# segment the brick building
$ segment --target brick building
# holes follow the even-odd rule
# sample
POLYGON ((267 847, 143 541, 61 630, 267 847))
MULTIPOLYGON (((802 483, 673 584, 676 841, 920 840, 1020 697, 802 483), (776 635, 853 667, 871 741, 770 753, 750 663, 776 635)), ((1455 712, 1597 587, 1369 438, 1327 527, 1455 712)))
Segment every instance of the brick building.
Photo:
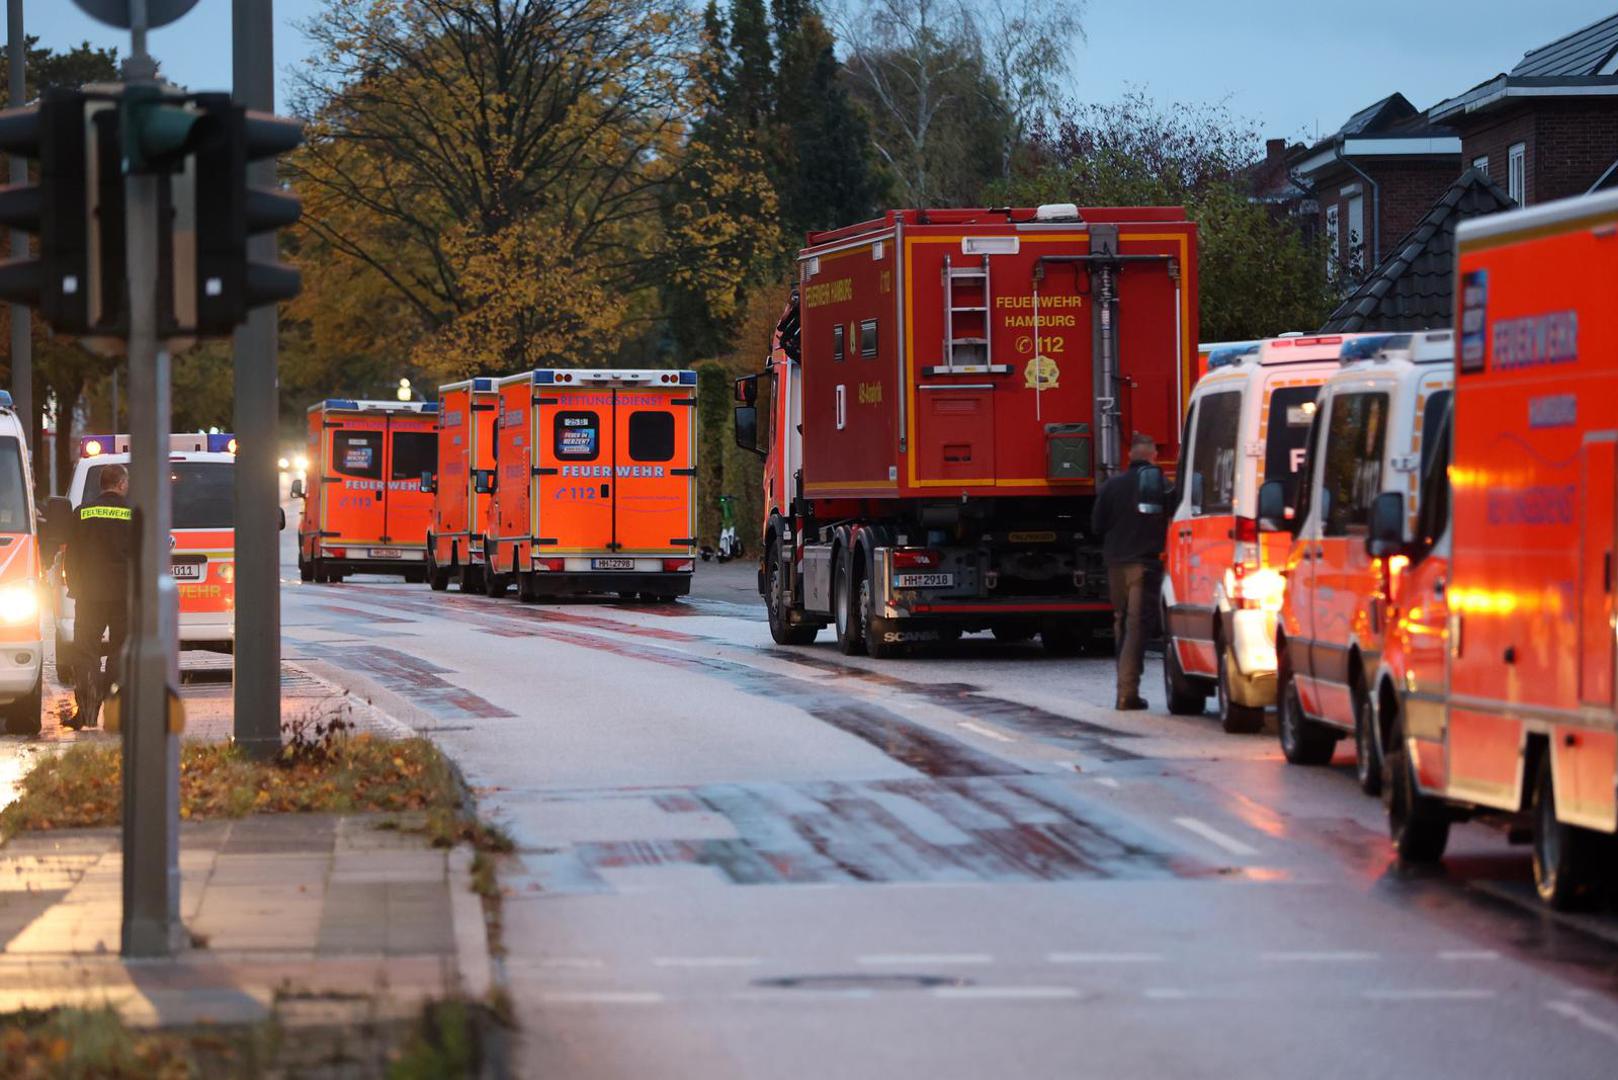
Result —
POLYGON ((1482 170, 1519 205, 1532 205, 1581 194, 1600 186, 1610 186, 1618 169, 1618 18, 1618 13, 1526 53, 1514 68, 1430 108, 1427 120, 1455 129, 1461 140, 1461 156, 1465 165, 1482 170))
POLYGON ((1352 278, 1380 264, 1399 239, 1411 231, 1462 171, 1462 142, 1453 129, 1434 124, 1397 92, 1357 112, 1340 129, 1293 158, 1291 177, 1313 195, 1318 208, 1317 222, 1334 267, 1344 268, 1352 278))

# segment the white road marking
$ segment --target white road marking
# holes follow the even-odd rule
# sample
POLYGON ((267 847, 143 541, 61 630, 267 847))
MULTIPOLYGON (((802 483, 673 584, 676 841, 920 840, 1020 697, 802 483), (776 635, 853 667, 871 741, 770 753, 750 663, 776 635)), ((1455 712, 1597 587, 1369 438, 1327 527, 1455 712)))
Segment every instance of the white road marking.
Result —
POLYGON ((1177 988, 1149 988, 1143 993, 1146 998, 1152 1000, 1187 1000, 1190 996, 1188 991, 1177 988))
POLYGON ((615 1004, 632 1005, 661 1003, 666 1000, 662 993, 650 991, 560 991, 542 993, 541 1000, 547 1003, 558 1004, 615 1004))
POLYGON ((1500 954, 1492 950, 1449 950, 1438 952, 1439 960, 1452 962, 1465 961, 1494 961, 1500 959, 1500 954))
POLYGON ((1047 962, 1055 964, 1125 964, 1158 963, 1164 961, 1164 956, 1156 953, 1134 952, 1054 952, 1047 955, 1047 962))
POLYGON ((539 959, 538 966, 548 968, 575 969, 598 969, 604 966, 603 960, 597 958, 577 957, 552 957, 539 959))
POLYGON ((1496 991, 1480 989, 1379 989, 1363 991, 1362 996, 1368 1000, 1391 1001, 1401 1002, 1408 1001, 1466 1001, 1492 999, 1496 996, 1496 991))
POLYGON ((1097 783, 1110 788, 1117 788, 1121 787, 1120 782, 1114 778, 1108 777, 1097 777, 1097 783))
POLYGON ((1565 1001, 1552 1001, 1544 1003, 1546 1008, 1588 1029, 1606 1036, 1614 1041, 1618 1041, 1618 1024, 1599 1018, 1573 1002, 1565 1001))
POLYGON ((933 996, 944 999, 969 1000, 1046 1000, 1071 999, 1079 996, 1079 991, 1074 987, 1051 986, 966 986, 962 987, 935 987, 931 992, 933 996))
POLYGON ((1265 961, 1280 962, 1329 963, 1340 962, 1364 962, 1377 960, 1378 956, 1375 952, 1352 951, 1296 951, 1292 952, 1268 952, 1261 955, 1265 961))
POLYGON ((706 968, 715 968, 753 966, 761 962, 759 957, 727 956, 712 956, 710 957, 658 957, 653 959, 654 966, 663 967, 706 968))
POLYGON ((1231 855, 1242 856, 1253 856, 1258 854, 1257 849, 1220 831, 1197 818, 1189 817, 1178 817, 1173 819, 1174 823, 1212 843, 1231 855))
POLYGON ((974 954, 870 954, 857 957, 857 963, 864 965, 876 966, 891 965, 941 965, 986 964, 992 962, 992 955, 976 953, 974 954))
POLYGON ((767 1002, 799 1002, 808 999, 831 1000, 845 1000, 866 999, 873 996, 873 991, 866 989, 846 989, 840 990, 789 988, 784 987, 776 989, 758 989, 733 992, 730 996, 733 1000, 767 1002))
POLYGON ((1002 742, 1013 742, 1015 739, 991 728, 969 721, 960 721, 958 726, 985 738, 1002 742))

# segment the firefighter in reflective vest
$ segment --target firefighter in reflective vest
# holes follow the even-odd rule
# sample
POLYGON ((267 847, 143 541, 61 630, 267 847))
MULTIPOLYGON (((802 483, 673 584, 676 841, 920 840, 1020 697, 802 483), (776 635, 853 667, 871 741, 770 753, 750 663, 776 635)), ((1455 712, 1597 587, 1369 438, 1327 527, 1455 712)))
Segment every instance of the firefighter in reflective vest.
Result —
POLYGON ((75 602, 74 644, 77 652, 74 715, 65 725, 74 729, 96 725, 101 703, 118 677, 118 661, 127 634, 129 577, 133 540, 132 512, 128 503, 128 471, 123 465, 111 464, 100 469, 99 495, 80 506, 67 547, 65 562, 68 589, 75 602), (107 634, 108 670, 102 673, 102 634, 107 634))

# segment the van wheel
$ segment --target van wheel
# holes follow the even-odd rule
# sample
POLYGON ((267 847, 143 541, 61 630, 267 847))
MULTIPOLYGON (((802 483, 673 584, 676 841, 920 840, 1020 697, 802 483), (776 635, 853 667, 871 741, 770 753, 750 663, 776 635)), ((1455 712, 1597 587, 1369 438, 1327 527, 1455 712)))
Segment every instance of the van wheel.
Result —
POLYGON ((432 591, 445 591, 449 583, 452 568, 438 566, 430 539, 427 551, 427 566, 425 572, 425 578, 432 591))
POLYGON ((483 588, 483 578, 484 570, 481 565, 463 565, 460 570, 459 588, 462 593, 472 593, 481 592, 483 588))
POLYGON ((1333 756, 1336 738, 1333 733, 1305 716, 1289 664, 1283 652, 1279 657, 1280 671, 1278 675, 1279 740, 1286 760, 1291 764, 1318 766, 1328 764, 1333 756))
POLYGON ((857 655, 865 652, 864 624, 857 609, 858 597, 856 593, 857 583, 849 550, 845 545, 838 552, 833 573, 833 600, 836 640, 840 651, 846 655, 857 655))
POLYGON ((1174 639, 1165 638, 1163 666, 1165 693, 1169 711, 1172 715, 1191 716, 1205 713, 1207 697, 1205 690, 1183 672, 1174 639))
POLYGON ((312 563, 304 558, 300 555, 298 562, 299 575, 302 582, 308 583, 314 581, 314 571, 312 563))
POLYGON ((785 645, 807 645, 814 641, 820 628, 812 624, 795 624, 791 622, 791 613, 786 593, 785 576, 782 570, 782 556, 780 540, 772 540, 766 558, 766 585, 765 600, 769 627, 774 643, 785 645))
POLYGON ((1593 899, 1597 880, 1597 859, 1603 837, 1557 820, 1549 747, 1540 757, 1533 802, 1533 871, 1536 889, 1541 900, 1556 910, 1576 910, 1588 907, 1593 899))
POLYGON ((328 573, 324 559, 317 557, 312 560, 312 580, 316 583, 326 584, 331 580, 328 573))
POLYGON ((1441 859, 1447 844, 1450 826, 1450 816, 1440 801, 1421 794, 1416 782, 1413 763, 1409 758, 1401 720, 1397 715, 1389 726, 1390 738, 1386 750, 1387 785, 1384 800, 1387 806, 1390 836, 1396 853, 1403 862, 1432 865, 1441 859))
POLYGON ((1373 716, 1368 696, 1356 677, 1351 688, 1355 727, 1356 759, 1356 779, 1362 791, 1367 795, 1374 797, 1380 795, 1384 776, 1384 766, 1376 741, 1373 716))
POLYGON ((1216 666, 1217 674, 1216 693, 1219 719, 1224 732, 1232 734, 1252 734, 1262 730, 1264 719, 1264 709, 1260 707, 1251 707, 1234 702, 1230 689, 1231 667, 1235 661, 1222 641, 1216 641, 1216 666))
POLYGON ((485 596, 492 599, 503 597, 507 589, 508 582, 505 577, 495 572, 491 568, 486 566, 482 578, 483 591, 485 596))
POLYGON ((43 674, 28 695, 0 708, 0 715, 3 715, 5 733, 13 735, 33 736, 40 734, 42 722, 43 674))

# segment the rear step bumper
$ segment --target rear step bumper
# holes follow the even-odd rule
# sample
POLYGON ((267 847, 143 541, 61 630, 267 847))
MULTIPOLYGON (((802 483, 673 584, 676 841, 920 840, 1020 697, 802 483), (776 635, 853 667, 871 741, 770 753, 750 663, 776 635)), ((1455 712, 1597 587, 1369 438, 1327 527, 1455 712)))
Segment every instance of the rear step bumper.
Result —
POLYGON ((629 592, 642 592, 668 596, 689 595, 692 576, 690 572, 565 571, 561 572, 538 571, 533 574, 533 588, 541 595, 572 595, 629 592))
POLYGON ((1026 616, 1088 614, 1111 614, 1112 606, 1107 601, 1058 599, 1045 601, 1038 598, 1008 598, 1003 600, 950 600, 922 601, 910 603, 896 602, 894 606, 901 609, 902 615, 921 616, 953 616, 1008 615, 1026 616))

